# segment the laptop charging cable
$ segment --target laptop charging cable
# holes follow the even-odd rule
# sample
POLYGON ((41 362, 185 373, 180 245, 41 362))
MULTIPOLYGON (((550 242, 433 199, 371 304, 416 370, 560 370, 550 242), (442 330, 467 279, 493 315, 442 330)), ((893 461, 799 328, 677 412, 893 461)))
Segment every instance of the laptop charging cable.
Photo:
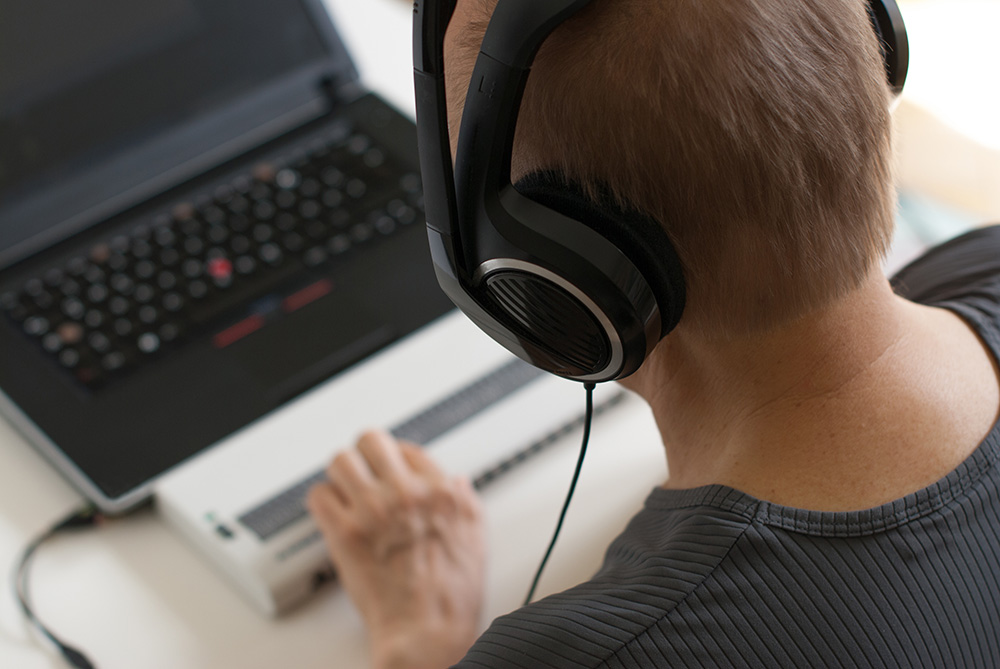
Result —
POLYGON ((93 505, 88 504, 74 512, 39 535, 25 548, 15 570, 13 581, 14 594, 26 619, 46 638, 54 645, 69 665, 77 669, 95 669, 90 661, 81 651, 67 644, 54 634, 36 615, 31 604, 29 589, 29 571, 33 556, 41 545, 56 534, 94 526, 105 519, 93 505))

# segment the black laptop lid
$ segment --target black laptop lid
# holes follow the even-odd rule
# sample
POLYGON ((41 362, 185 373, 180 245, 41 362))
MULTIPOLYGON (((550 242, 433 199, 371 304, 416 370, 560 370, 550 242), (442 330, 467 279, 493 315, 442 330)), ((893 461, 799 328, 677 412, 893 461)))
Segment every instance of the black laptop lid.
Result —
POLYGON ((338 82, 356 79, 355 69, 319 0, 119 0, 0 2, 0 196, 0 267, 6 266, 216 163, 324 111, 327 103, 318 83, 326 77, 338 82))

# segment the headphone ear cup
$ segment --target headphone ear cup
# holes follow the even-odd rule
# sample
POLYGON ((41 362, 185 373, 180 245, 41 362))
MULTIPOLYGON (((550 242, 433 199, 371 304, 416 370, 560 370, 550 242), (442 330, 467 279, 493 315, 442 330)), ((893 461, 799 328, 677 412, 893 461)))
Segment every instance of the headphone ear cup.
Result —
POLYGON ((672 331, 681 318, 686 300, 686 287, 681 263, 675 249, 666 232, 658 222, 637 210, 624 208, 607 192, 599 191, 597 201, 588 195, 583 187, 556 171, 540 171, 529 174, 514 185, 521 194, 540 204, 589 227, 613 244, 634 264, 646 281, 660 310, 661 320, 661 337, 672 331))

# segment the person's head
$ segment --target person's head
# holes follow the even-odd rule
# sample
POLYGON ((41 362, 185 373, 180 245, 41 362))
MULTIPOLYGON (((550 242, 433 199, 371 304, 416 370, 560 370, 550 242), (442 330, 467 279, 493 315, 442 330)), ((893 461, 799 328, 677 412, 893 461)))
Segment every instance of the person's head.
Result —
MULTIPOLYGON (((521 109, 513 158, 514 180, 540 169, 555 170, 588 188, 607 187, 617 198, 661 221, 679 252, 688 285, 688 302, 681 326, 716 339, 759 333, 821 307, 850 292, 879 264, 892 235, 895 198, 892 176, 890 96, 876 39, 862 0, 597 0, 557 29, 544 44, 534 64, 521 109)), ((448 82, 453 141, 474 61, 496 0, 461 0, 448 37, 448 82)))

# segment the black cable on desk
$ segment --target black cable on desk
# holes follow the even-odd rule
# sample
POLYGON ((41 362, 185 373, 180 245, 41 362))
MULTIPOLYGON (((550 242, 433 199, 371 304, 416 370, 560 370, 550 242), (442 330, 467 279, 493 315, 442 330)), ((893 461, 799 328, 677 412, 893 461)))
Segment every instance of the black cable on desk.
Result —
POLYGON ((596 384, 590 383, 584 384, 586 392, 586 410, 584 420, 582 443, 578 459, 569 490, 560 514, 552 539, 537 571, 524 602, 525 606, 530 604, 544 569, 549 559, 558 538, 580 475, 588 446, 594 410, 593 403, 593 392, 596 384))
POLYGON ((92 526, 103 519, 92 505, 87 505, 76 511, 35 538, 24 550, 15 570, 13 581, 14 594, 27 620, 34 625, 43 636, 53 643, 69 664, 77 669, 95 669, 90 661, 81 651, 67 644, 60 639, 41 622, 31 607, 28 576, 31 560, 38 548, 47 540, 56 534, 65 530, 92 526))

